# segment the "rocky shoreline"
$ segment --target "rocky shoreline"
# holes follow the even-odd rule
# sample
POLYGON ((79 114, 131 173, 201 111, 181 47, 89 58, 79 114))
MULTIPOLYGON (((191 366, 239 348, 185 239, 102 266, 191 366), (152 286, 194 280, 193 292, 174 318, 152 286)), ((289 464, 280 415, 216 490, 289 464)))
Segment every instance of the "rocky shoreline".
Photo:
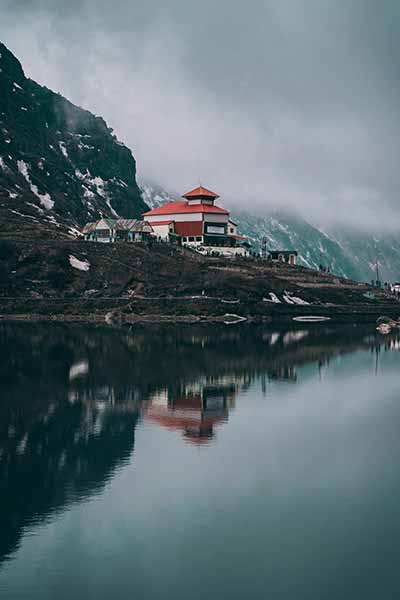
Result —
POLYGON ((400 316, 400 308, 392 305, 381 304, 374 307, 345 305, 332 307, 310 306, 299 308, 286 307, 271 309, 263 314, 252 314, 243 309, 232 312, 209 313, 189 312, 183 314, 179 311, 166 313, 160 312, 143 312, 139 313, 131 312, 131 305, 121 306, 107 311, 99 310, 80 312, 47 312, 42 309, 40 312, 14 312, 0 313, 0 321, 31 321, 64 322, 103 323, 158 324, 167 323, 171 324, 188 323, 206 324, 217 323, 229 325, 242 323, 255 324, 267 323, 276 324, 288 324, 302 326, 316 323, 343 324, 347 323, 360 324, 375 324, 382 315, 395 319, 400 316))

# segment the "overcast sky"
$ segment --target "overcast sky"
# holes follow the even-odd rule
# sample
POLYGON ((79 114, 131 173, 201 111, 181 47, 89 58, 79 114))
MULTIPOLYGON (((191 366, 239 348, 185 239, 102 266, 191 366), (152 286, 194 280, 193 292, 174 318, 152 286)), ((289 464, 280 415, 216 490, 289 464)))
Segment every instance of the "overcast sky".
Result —
POLYGON ((200 181, 220 194, 225 203, 261 212, 281 207, 297 208, 309 220, 320 225, 340 220, 374 227, 382 223, 397 226, 400 214, 399 194, 400 186, 400 1, 387 0, 205 0, 0 0, 0 38, 21 60, 28 76, 67 96, 70 100, 103 116, 136 156, 139 180, 149 180, 182 193, 200 181))

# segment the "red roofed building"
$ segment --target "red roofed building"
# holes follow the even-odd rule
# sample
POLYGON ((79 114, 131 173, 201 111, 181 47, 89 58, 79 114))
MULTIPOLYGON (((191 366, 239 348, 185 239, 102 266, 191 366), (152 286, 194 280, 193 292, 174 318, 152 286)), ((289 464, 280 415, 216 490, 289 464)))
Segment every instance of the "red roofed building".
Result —
POLYGON ((202 186, 200 186, 182 195, 183 200, 169 202, 143 214, 144 220, 150 223, 157 237, 161 240, 167 240, 174 239, 184 245, 192 246, 200 251, 232 255, 237 254, 247 255, 249 250, 242 245, 246 238, 237 235, 236 226, 230 219, 230 214, 228 210, 215 205, 215 200, 220 197, 215 193, 202 186))
POLYGON ((200 186, 186 193, 182 197, 187 199, 188 201, 195 200, 201 198, 212 203, 215 199, 219 198, 219 195, 207 189, 200 185, 200 186))

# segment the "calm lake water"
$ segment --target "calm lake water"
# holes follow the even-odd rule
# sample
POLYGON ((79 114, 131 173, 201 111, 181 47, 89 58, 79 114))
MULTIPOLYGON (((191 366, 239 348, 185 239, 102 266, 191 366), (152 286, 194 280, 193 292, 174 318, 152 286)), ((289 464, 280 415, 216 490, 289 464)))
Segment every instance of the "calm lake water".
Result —
POLYGON ((256 327, 116 329, 50 324, 0 324, 0 598, 7 600, 198 599, 382 600, 400 598, 400 403, 399 338, 377 336, 373 327, 284 331, 256 327))

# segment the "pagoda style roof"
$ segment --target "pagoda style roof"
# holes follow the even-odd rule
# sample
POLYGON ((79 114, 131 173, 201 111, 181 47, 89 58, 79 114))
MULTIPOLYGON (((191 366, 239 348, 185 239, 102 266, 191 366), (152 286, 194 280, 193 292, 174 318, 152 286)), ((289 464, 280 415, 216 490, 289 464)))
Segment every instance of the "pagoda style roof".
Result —
POLYGON ((205 205, 201 204, 189 205, 186 199, 183 201, 172 201, 165 204, 159 207, 149 211, 143 214, 144 216, 170 215, 174 214, 197 213, 212 213, 229 214, 229 211, 219 207, 212 205, 205 205))
POLYGON ((219 198, 219 195, 215 193, 200 185, 200 186, 188 192, 181 197, 188 199, 201 198, 210 198, 214 199, 219 198))

